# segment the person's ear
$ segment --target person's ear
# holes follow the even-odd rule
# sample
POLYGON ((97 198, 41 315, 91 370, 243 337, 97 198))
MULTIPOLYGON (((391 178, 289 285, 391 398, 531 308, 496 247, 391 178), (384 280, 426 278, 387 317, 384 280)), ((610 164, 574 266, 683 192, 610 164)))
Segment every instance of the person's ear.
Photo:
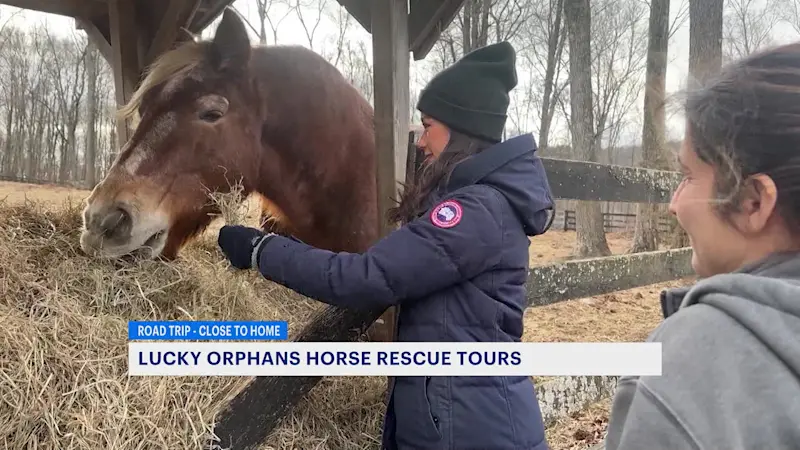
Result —
POLYGON ((740 226, 746 233, 757 233, 762 231, 766 227, 777 208, 777 199, 778 195, 777 188, 772 178, 765 174, 756 174, 746 179, 741 193, 739 209, 740 220, 740 226))

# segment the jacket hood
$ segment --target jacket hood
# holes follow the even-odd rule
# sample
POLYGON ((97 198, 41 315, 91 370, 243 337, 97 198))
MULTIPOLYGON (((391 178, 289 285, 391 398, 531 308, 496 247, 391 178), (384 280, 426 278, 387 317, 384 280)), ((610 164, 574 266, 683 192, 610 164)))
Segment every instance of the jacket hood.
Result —
POLYGON ((756 263, 746 266, 734 273, 717 275, 702 280, 689 288, 682 288, 665 291, 662 295, 662 306, 666 316, 695 304, 703 304, 714 308, 733 318, 735 323, 757 337, 768 348, 797 373, 800 373, 800 252, 783 252, 774 254, 756 263))
MULTIPOLYGON (((693 285, 668 289, 661 292, 660 297, 663 318, 667 318, 682 308, 698 302, 697 296, 688 293, 703 292, 702 288, 708 285, 716 289, 730 290, 726 288, 728 281, 735 281, 737 286, 743 280, 749 280, 753 277, 759 277, 758 280, 772 283, 769 279, 778 280, 782 283, 788 283, 788 286, 795 286, 800 290, 800 252, 777 252, 761 260, 743 267, 729 274, 720 274, 700 281, 693 285)), ((788 306, 790 311, 800 312, 800 301, 791 301, 788 306)), ((759 301, 760 296, 751 296, 753 301, 759 301)), ((743 293, 749 293, 746 289, 743 293)))
POLYGON ((536 154, 537 146, 531 133, 520 135, 494 145, 458 164, 455 168, 446 187, 446 191, 450 192, 470 184, 482 184, 490 186, 502 193, 512 207, 522 223, 527 235, 532 236, 544 233, 552 220, 547 210, 552 210, 554 215, 554 202, 542 161, 536 154))

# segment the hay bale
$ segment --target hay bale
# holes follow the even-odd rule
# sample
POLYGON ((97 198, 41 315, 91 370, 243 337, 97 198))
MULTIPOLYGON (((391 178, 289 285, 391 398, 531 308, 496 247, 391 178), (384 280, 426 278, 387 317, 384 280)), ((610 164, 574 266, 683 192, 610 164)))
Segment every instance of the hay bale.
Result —
MULTIPOLYGON (((201 449, 210 446, 217 412, 248 381, 247 377, 127 377, 127 320, 289 320, 289 334, 297 333, 320 304, 263 279, 254 271, 232 271, 216 247, 214 233, 189 246, 178 260, 170 263, 155 261, 106 262, 89 258, 79 251, 80 205, 68 204, 57 210, 29 200, 23 205, 0 204, 0 440, 6 448, 66 449, 201 449)), ((385 379, 381 377, 325 378, 271 436, 264 449, 366 449, 379 447, 385 379)))

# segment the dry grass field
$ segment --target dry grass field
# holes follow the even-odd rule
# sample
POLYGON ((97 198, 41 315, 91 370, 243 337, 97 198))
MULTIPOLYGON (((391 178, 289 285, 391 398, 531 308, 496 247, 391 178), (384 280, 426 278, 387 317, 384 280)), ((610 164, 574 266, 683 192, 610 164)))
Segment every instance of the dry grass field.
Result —
MULTIPOLYGON (((319 305, 249 273, 233 273, 227 269, 214 241, 216 226, 173 263, 149 262, 137 264, 93 262, 81 254, 77 245, 80 207, 88 192, 50 186, 0 183, 0 368, 0 439, 6 448, 110 448, 193 448, 204 438, 213 413, 246 380, 234 378, 201 378, 127 379, 126 320, 177 319, 222 320, 283 320, 292 316, 289 333, 296 333, 319 305)), ((265 449, 376 449, 383 405, 381 401, 383 379, 328 378, 323 381, 274 434, 265 449)), ((527 310, 524 341, 640 341, 660 322, 659 290, 686 282, 677 281, 527 310)), ((603 402, 557 423, 547 431, 553 450, 584 449, 602 439, 609 402, 603 402)), ((531 264, 540 265, 568 258, 574 244, 574 232, 551 231, 531 243, 531 264)), ((610 234, 608 240, 615 254, 626 252, 629 236, 610 234)))

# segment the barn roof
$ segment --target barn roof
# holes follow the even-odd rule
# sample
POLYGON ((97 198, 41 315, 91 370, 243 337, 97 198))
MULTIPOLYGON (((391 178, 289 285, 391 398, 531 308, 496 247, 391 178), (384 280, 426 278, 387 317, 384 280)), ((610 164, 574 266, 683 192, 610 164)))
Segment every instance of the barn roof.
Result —
MULTIPOLYGON (((179 0, 170 2, 162 0, 134 0, 137 4, 137 22, 139 26, 155 34, 171 3, 180 4, 183 26, 194 33, 198 33, 212 22, 234 0, 179 0)), ((0 3, 26 9, 72 17, 88 21, 94 24, 107 40, 109 40, 108 0, 0 0, 0 3)))
MULTIPOLYGON (((410 7, 408 21, 408 28, 409 46, 416 60, 420 60, 426 56, 444 29, 448 27, 463 4, 466 0, 409 0, 410 7)), ((366 31, 371 32, 371 5, 377 0, 337 0, 361 25, 366 31)))
MULTIPOLYGON (((159 0, 128 0, 137 2, 138 26, 146 29, 151 36, 156 34, 163 19, 171 8, 184 27, 194 33, 199 33, 219 16, 226 6, 234 0, 174 0, 170 2, 159 0)), ((410 6, 408 22, 409 41, 410 49, 417 60, 425 57, 441 33, 452 21, 464 0, 409 0, 410 6)), ((91 23, 110 43, 110 35, 108 13, 108 2, 113 0, 0 0, 0 4, 4 4, 31 10, 73 17, 91 23)), ((371 5, 374 0, 337 0, 361 25, 366 31, 371 32, 371 5)))

